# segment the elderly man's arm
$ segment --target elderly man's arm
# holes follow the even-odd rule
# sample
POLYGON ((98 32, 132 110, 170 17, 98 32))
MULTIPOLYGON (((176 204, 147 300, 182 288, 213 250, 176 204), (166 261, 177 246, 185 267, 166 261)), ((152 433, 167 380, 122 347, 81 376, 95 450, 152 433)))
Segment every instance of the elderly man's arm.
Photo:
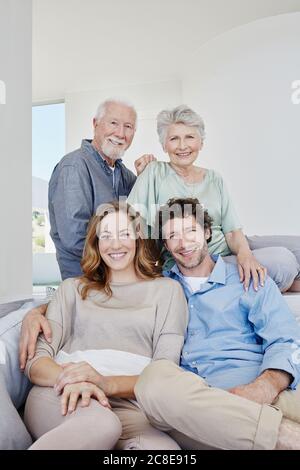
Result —
MULTIPOLYGON (((93 200, 92 184, 89 173, 83 162, 80 159, 76 165, 66 165, 61 168, 54 192, 49 195, 49 208, 51 206, 54 213, 56 228, 64 250, 78 259, 78 267, 80 272, 80 263, 82 256, 88 223, 94 211, 93 200)), ((60 265, 60 269, 63 275, 64 267, 60 265)), ((81 273, 77 272, 75 276, 81 273)))

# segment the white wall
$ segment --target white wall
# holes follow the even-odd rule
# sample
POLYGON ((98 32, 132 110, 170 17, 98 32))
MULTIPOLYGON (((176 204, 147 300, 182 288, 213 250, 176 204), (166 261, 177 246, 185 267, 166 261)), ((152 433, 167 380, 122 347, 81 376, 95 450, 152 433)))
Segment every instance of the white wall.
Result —
POLYGON ((134 171, 134 160, 138 157, 145 153, 153 153, 160 159, 164 159, 165 156, 158 141, 156 130, 156 117, 158 112, 164 107, 173 107, 182 102, 182 93, 180 81, 172 81, 168 82, 163 82, 133 85, 122 85, 113 88, 77 93, 68 93, 66 96, 66 148, 68 153, 80 146, 82 138, 92 138, 93 134, 92 121, 99 103, 109 97, 119 97, 128 100, 133 103, 137 110, 138 114, 138 128, 132 144, 124 157, 124 162, 130 169, 134 171))
POLYGON ((300 234, 300 207, 299 188, 300 166, 300 106, 292 103, 292 82, 300 78, 300 12, 264 19, 233 30, 204 45, 195 53, 193 62, 188 68, 189 74, 183 78, 183 100, 198 110, 205 120, 207 131, 207 140, 199 162, 203 166, 217 169, 223 174, 229 186, 245 230, 249 234, 300 234))
POLYGON ((0 104, 0 194, 1 216, 0 247, 0 303, 31 297, 32 291, 31 272, 32 268, 31 251, 32 242, 31 237, 31 88, 31 0, 0 0, 0 79, 6 84, 6 104, 0 104))
POLYGON ((98 102, 109 96, 126 97, 136 105, 139 115, 139 126, 133 143, 125 157, 125 162, 132 170, 134 160, 143 153, 154 153, 161 159, 166 159, 157 138, 155 117, 158 111, 167 106, 174 106, 184 101, 198 110, 206 121, 207 139, 198 164, 216 169, 222 173, 228 185, 245 230, 249 234, 300 234, 300 223, 297 190, 300 172, 299 148, 300 140, 300 105, 292 102, 292 83, 300 78, 300 13, 292 13, 260 20, 232 30, 207 43, 194 53, 193 60, 182 69, 189 71, 183 75, 182 80, 135 85, 125 85, 113 88, 77 93, 66 93, 66 147, 68 152, 80 146, 81 137, 92 137, 91 120, 98 102))
POLYGON ((220 34, 233 28, 264 17, 300 10, 300 0, 127 0, 33 0, 33 98, 35 103, 64 98, 66 91, 78 92, 127 84, 178 79, 196 48, 220 34))

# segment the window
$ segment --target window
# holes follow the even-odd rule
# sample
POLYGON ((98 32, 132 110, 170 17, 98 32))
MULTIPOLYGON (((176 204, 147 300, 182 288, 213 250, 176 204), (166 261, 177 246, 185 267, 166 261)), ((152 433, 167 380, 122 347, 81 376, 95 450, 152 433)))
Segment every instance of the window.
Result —
POLYGON ((64 103, 39 106, 34 106, 32 112, 32 245, 33 253, 54 253, 55 249, 54 245, 49 234, 50 229, 48 209, 48 185, 53 169, 65 153, 65 107, 64 103))
POLYGON ((65 154, 65 105, 63 103, 38 106, 34 106, 32 110, 32 240, 33 262, 33 291, 35 295, 40 294, 45 296, 45 286, 57 285, 60 281, 60 274, 55 253, 55 247, 50 236, 50 228, 48 208, 48 184, 53 170, 55 166, 65 154))

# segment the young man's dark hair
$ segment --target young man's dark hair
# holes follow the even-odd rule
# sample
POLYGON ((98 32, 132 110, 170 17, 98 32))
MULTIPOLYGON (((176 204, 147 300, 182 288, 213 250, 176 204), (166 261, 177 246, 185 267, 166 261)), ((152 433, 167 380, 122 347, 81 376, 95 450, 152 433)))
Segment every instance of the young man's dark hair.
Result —
POLYGON ((209 215, 197 198, 171 198, 165 204, 160 207, 156 215, 155 226, 155 238, 164 241, 165 239, 163 232, 163 228, 167 221, 176 218, 182 218, 190 216, 193 216, 198 224, 205 230, 210 230, 210 236, 207 240, 207 244, 211 241, 212 235, 212 228, 213 219, 209 215))

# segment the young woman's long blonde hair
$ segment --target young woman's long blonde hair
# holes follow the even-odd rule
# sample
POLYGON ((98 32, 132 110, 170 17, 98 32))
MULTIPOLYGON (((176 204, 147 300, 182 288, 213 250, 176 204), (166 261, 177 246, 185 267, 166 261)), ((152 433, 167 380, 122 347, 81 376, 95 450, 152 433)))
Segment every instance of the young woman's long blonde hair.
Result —
POLYGON ((99 246, 98 232, 101 222, 107 214, 123 211, 133 225, 136 237, 136 251, 134 259, 134 265, 137 276, 141 279, 153 279, 161 276, 162 270, 161 264, 159 261, 159 254, 154 240, 146 238, 143 232, 143 224, 140 215, 130 205, 123 201, 114 201, 99 206, 95 215, 91 219, 89 223, 81 264, 83 274, 79 279, 79 288, 82 299, 86 299, 89 291, 94 290, 103 291, 110 297, 112 293, 110 286, 110 270, 104 262, 100 255, 99 246))

